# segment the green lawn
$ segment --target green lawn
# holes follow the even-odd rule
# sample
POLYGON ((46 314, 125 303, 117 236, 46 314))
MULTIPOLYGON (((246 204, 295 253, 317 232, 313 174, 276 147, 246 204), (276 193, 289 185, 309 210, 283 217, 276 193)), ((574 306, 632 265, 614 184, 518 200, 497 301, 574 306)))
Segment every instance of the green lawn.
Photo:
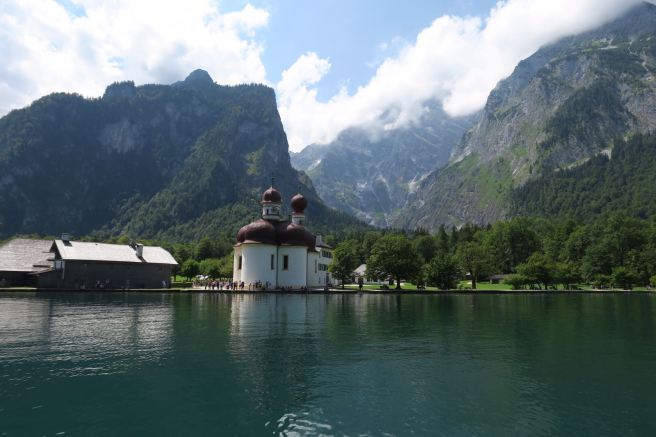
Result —
MULTIPOLYGON (((490 284, 488 281, 478 283, 476 291, 503 291, 512 290, 512 287, 508 284, 503 283, 497 284, 490 284)), ((471 281, 460 281, 458 290, 463 291, 471 291, 471 281)), ((402 291, 418 291, 416 285, 402 282, 402 291)), ((600 291, 587 284, 576 284, 580 291, 600 291)), ((376 285, 364 285, 363 288, 366 291, 377 291, 381 290, 380 286, 376 285)), ((358 284, 347 284, 344 289, 351 290, 358 290, 358 284)), ((645 287, 635 287, 632 291, 654 291, 654 289, 649 289, 645 287)), ((426 287, 425 290, 430 291, 438 291, 437 287, 426 287)), ((563 287, 559 285, 556 289, 563 290, 563 287)), ((390 286, 390 290, 394 290, 396 286, 390 286)), ((621 291, 612 289, 609 291, 621 291)), ((338 285, 337 289, 342 289, 338 285)), ((610 289, 606 289, 603 291, 608 291, 610 289)), ((523 290, 525 291, 533 291, 531 290, 523 290)))
MULTIPOLYGON (((401 285, 403 291, 418 291, 417 286, 411 283, 402 282, 401 285)), ((377 290, 375 291, 381 290, 381 286, 367 284, 363 286, 363 290, 377 290)), ((359 288, 357 284, 349 284, 345 286, 345 289, 358 290, 359 288)), ((436 291, 439 290, 435 287, 426 287, 425 290, 432 291, 436 291)), ((389 290, 394 290, 397 285, 389 286, 389 290)), ((337 286, 336 288, 341 288, 341 286, 337 286)))

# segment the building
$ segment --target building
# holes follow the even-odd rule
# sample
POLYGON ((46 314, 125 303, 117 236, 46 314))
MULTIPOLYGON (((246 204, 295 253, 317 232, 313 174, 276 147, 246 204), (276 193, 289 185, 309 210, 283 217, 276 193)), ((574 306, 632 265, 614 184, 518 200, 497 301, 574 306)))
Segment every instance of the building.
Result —
POLYGON ((302 194, 296 194, 291 200, 291 220, 281 220, 282 195, 272 185, 262 196, 262 218, 241 228, 237 236, 237 242, 234 248, 234 281, 244 285, 245 289, 297 289, 324 287, 333 283, 328 267, 332 261, 332 248, 305 228, 305 212, 308 202, 302 194))
POLYGON ((52 268, 52 261, 49 260, 52 254, 50 252, 53 242, 52 240, 26 239, 12 239, 0 247, 0 287, 5 287, 36 286, 36 278, 35 273, 46 271, 52 268))
POLYGON ((490 283, 491 284, 499 284, 504 282, 505 280, 509 275, 505 274, 497 274, 489 277, 490 283))
POLYGON ((177 263, 170 253, 163 248, 138 244, 126 245, 73 241, 65 235, 60 240, 28 240, 22 239, 12 240, 0 249, 0 280, 8 277, 11 286, 28 285, 40 288, 75 289, 116 289, 139 288, 166 288, 170 286, 171 270, 177 263), (19 277, 14 271, 23 272, 19 277))

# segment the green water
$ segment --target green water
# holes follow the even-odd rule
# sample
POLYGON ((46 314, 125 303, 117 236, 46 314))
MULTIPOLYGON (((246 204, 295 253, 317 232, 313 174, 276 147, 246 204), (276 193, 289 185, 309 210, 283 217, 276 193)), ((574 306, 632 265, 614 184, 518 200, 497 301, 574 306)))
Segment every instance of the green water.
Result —
POLYGON ((93 436, 318 435, 445 435, 449 436, 570 435, 575 436, 656 435, 656 295, 435 295, 427 296, 363 295, 259 295, 87 293, 0 294, 0 436, 93 436))

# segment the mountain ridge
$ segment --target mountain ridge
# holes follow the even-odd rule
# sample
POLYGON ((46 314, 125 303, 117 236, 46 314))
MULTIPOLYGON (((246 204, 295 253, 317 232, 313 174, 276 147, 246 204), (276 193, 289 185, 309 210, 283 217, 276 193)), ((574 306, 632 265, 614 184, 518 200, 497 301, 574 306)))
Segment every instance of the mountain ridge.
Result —
POLYGON ((447 163, 453 147, 462 134, 473 121, 472 117, 449 118, 437 101, 429 101, 424 104, 424 111, 419 121, 410 126, 383 131, 377 128, 355 127, 342 131, 335 140, 327 144, 311 144, 299 153, 292 154, 292 163, 295 168, 305 171, 313 181, 320 196, 331 207, 347 212, 372 225, 383 227, 390 226, 389 217, 405 204, 408 194, 412 192, 424 177, 437 167, 447 163))
POLYGON ((226 239, 234 238, 235 228, 259 214, 259 196, 275 175, 277 185, 287 197, 300 188, 310 201, 308 222, 323 230, 329 230, 335 222, 350 226, 362 226, 357 221, 324 206, 307 176, 291 168, 287 141, 278 112, 274 90, 262 85, 221 86, 214 83, 208 73, 196 70, 184 80, 171 85, 136 85, 129 81, 109 85, 101 98, 87 99, 75 94, 57 93, 42 97, 25 108, 12 111, 0 120, 0 236, 35 233, 56 235, 64 231, 103 238, 121 235, 177 241, 220 235, 226 239), (213 228, 202 228, 202 223, 213 223, 213 228))
POLYGON ((510 217, 514 191, 526 183, 556 171, 581 164, 603 151, 611 149, 615 139, 652 131, 656 127, 656 7, 645 2, 621 17, 595 30, 563 39, 541 49, 518 64, 511 76, 501 81, 490 94, 480 119, 464 136, 454 150, 449 164, 428 176, 404 207, 413 211, 412 215, 397 214, 392 221, 398 227, 436 229, 441 224, 460 225, 466 222, 485 224, 510 217))

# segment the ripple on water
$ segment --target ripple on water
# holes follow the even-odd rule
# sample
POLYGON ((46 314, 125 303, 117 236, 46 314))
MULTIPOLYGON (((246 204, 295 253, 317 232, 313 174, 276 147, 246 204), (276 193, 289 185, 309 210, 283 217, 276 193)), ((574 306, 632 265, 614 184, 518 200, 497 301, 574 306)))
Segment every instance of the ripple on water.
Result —
POLYGON ((264 432, 281 435, 656 435, 650 404, 656 387, 653 371, 656 360, 656 308, 653 298, 600 297, 416 296, 387 296, 213 295, 57 293, 44 295, 0 295, 0 432, 16 435, 94 435, 210 435, 220 430, 227 435, 258 435, 264 432))

